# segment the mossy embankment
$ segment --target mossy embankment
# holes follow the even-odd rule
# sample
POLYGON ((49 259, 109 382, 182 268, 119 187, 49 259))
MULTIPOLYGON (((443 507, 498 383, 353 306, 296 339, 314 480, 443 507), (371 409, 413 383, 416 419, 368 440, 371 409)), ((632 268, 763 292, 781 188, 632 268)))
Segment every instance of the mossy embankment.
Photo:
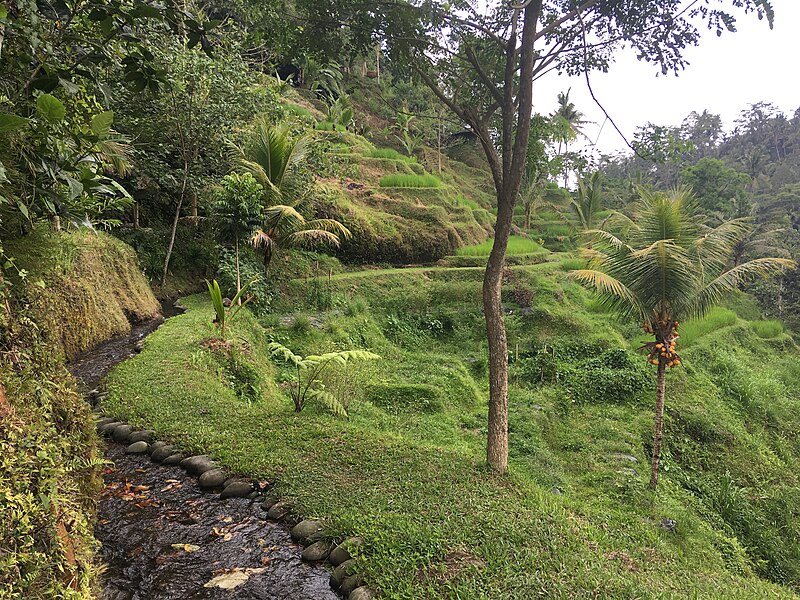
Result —
POLYGON ((245 316, 231 327, 235 362, 201 342, 214 335, 211 304, 202 295, 185 299, 190 311, 169 321, 147 341, 144 352, 112 372, 105 409, 113 415, 150 428, 188 450, 208 452, 231 470, 275 482, 275 490, 302 515, 326 518, 328 536, 360 535, 367 539, 359 560, 369 583, 386 598, 795 598, 799 584, 798 480, 800 427, 793 391, 800 383, 793 339, 775 327, 751 323, 753 306, 745 297, 730 306, 736 310, 712 331, 694 323, 695 335, 685 349, 686 368, 670 373, 664 479, 657 495, 647 490, 655 376, 637 353, 638 328, 617 322, 566 275, 576 259, 510 268, 503 291, 511 351, 510 424, 511 474, 495 477, 484 468, 487 368, 480 294, 481 268, 384 269, 295 282, 273 308, 283 315, 245 316), (268 341, 277 341, 304 355, 349 348, 367 348, 383 356, 381 361, 359 364, 325 378, 326 388, 347 400, 349 418, 336 418, 314 404, 297 414, 281 384, 292 373, 269 360, 265 350, 268 341), (255 397, 241 394, 243 381, 259 391, 255 397))
POLYGON ((106 234, 87 231, 63 233, 49 232, 46 227, 39 227, 28 235, 6 243, 6 252, 15 258, 19 267, 28 271, 28 284, 19 300, 39 327, 43 328, 48 342, 69 358, 103 341, 130 331, 131 323, 153 318, 160 314, 160 306, 141 271, 136 254, 129 246, 106 234))
POLYGON ((99 471, 103 463, 91 413, 64 364, 64 358, 129 329, 128 318, 141 319, 157 315, 159 307, 142 276, 134 253, 120 242, 102 234, 84 233, 51 234, 38 230, 29 235, 3 244, 7 253, 15 257, 18 266, 30 271, 25 281, 13 280, 11 311, 0 319, 0 532, 0 598, 23 599, 89 599, 97 593, 96 543, 91 532, 100 488, 99 471))

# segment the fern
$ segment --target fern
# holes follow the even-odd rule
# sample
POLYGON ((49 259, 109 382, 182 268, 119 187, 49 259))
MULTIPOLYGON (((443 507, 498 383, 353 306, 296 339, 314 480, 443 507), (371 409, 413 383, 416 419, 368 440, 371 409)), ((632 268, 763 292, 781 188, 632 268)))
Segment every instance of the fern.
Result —
POLYGON ((348 350, 304 357, 297 355, 284 345, 272 342, 268 347, 274 357, 294 367, 295 373, 290 385, 291 394, 296 413, 302 411, 308 399, 318 400, 337 416, 347 416, 346 408, 343 402, 333 394, 325 390, 321 378, 324 371, 330 367, 334 366, 344 367, 351 361, 379 360, 381 356, 365 350, 348 350))

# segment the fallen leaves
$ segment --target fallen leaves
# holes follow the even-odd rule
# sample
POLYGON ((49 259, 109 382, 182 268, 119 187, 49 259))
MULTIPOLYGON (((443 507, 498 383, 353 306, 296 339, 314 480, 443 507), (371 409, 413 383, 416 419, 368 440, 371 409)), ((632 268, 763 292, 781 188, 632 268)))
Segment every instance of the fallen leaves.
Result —
POLYGON ((233 589, 243 584, 249 579, 251 575, 263 572, 266 568, 243 568, 227 569, 217 575, 204 585, 205 588, 216 587, 223 589, 233 589))
POLYGON ((200 546, 194 544, 182 543, 178 543, 174 544, 171 544, 171 547, 176 548, 174 549, 182 550, 188 553, 196 551, 200 549, 200 546))

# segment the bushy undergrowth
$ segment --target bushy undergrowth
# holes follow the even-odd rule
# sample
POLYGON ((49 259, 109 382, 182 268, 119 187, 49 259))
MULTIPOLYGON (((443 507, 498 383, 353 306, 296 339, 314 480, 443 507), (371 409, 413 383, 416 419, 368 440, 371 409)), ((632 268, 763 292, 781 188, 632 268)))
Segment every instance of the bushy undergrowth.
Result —
POLYGON ((409 163, 416 162, 416 158, 412 156, 408 156, 401 153, 396 150, 389 148, 374 148, 366 152, 365 155, 370 158, 375 158, 396 160, 409 163))

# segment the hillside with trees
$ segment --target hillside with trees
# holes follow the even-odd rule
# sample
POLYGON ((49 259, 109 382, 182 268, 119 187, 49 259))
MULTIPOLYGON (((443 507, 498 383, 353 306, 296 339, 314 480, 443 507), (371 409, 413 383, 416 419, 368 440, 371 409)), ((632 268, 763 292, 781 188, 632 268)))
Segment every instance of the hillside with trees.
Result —
POLYGON ((800 419, 797 412, 800 261, 800 109, 787 115, 764 99, 727 124, 709 108, 677 124, 642 123, 625 154, 604 155, 587 140, 585 111, 564 88, 547 115, 533 111, 539 77, 607 70, 620 48, 630 47, 658 73, 680 72, 705 29, 732 36, 740 19, 779 20, 768 0, 707 3, 529 1, 476 8, 472 2, 309 0, 0 2, 0 523, 0 598, 216 597, 217 587, 242 598, 264 598, 276 581, 307 581, 284 593, 300 599, 321 597, 304 577, 322 578, 326 592, 347 598, 796 598, 800 592, 800 419), (177 511, 165 499, 171 494, 193 494, 177 511))

